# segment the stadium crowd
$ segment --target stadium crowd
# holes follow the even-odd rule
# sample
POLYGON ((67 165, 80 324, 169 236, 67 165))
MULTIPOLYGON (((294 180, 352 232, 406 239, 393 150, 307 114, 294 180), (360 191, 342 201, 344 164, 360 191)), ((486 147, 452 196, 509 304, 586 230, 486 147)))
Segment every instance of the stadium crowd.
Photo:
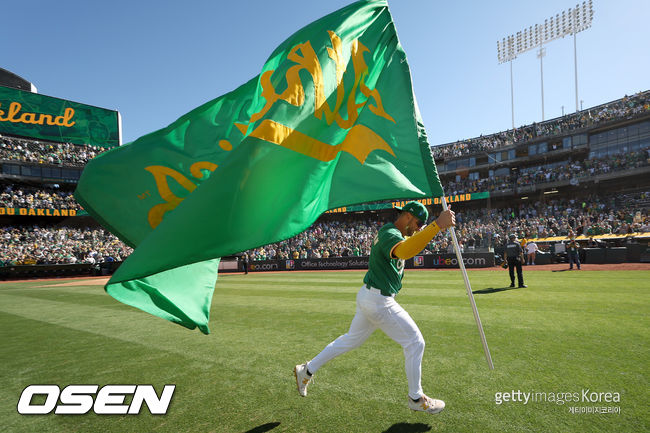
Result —
MULTIPOLYGON (((513 190, 515 186, 524 186, 566 180, 578 181, 582 178, 617 171, 633 169, 650 165, 650 150, 641 151, 611 156, 604 158, 579 161, 566 161, 545 165, 522 168, 517 175, 500 176, 473 180, 468 178, 444 183, 447 193, 453 194, 472 193, 476 192, 513 190)), ((0 207, 17 208, 70 209, 78 210, 82 208, 75 200, 72 192, 62 191, 55 188, 42 187, 38 188, 15 184, 0 184, 0 207)))
POLYGON ((322 222, 314 224, 306 231, 288 240, 258 248, 247 252, 251 260, 291 259, 307 258, 320 258, 354 256, 369 256, 373 240, 378 230, 383 223, 377 219, 373 220, 368 219, 361 222, 322 222))
POLYGON ((454 143, 432 147, 433 155, 436 160, 458 157, 484 151, 490 150, 528 141, 534 138, 552 136, 606 122, 634 117, 650 110, 650 91, 645 91, 596 107, 568 115, 542 123, 535 123, 515 129, 465 140, 461 140, 454 143))
POLYGON ((588 159, 583 161, 567 161, 545 165, 522 168, 517 175, 513 174, 488 178, 474 179, 462 179, 445 183, 445 188, 448 193, 453 194, 469 193, 485 191, 495 191, 512 190, 517 186, 524 186, 566 180, 578 182, 583 178, 618 171, 629 170, 646 166, 650 166, 650 149, 611 156, 603 158, 588 159))
POLYGON ((591 197, 585 200, 550 200, 546 204, 539 202, 523 204, 516 208, 498 209, 484 209, 464 212, 459 215, 459 235, 469 246, 474 245, 485 246, 503 242, 509 233, 515 233, 522 239, 568 236, 570 232, 588 237, 604 234, 618 234, 622 235, 639 232, 646 232, 650 230, 650 219, 648 219, 648 203, 650 203, 650 191, 628 197, 608 198, 591 197))
MULTIPOLYGON (((650 191, 634 195, 604 198, 593 196, 583 200, 565 200, 561 199, 523 204, 515 208, 468 210, 456 210, 458 239, 463 250, 475 248, 492 248, 501 245, 509 233, 517 233, 521 239, 540 238, 554 236, 567 236, 571 230, 578 235, 594 236, 607 233, 624 234, 639 232, 650 232, 650 219, 647 212, 650 207, 650 191)), ((95 264, 111 261, 122 261, 133 251, 104 229, 85 229, 65 227, 6 226, 0 228, 0 266, 27 264, 65 264, 84 263, 95 264)), ((378 230, 386 221, 376 216, 354 221, 322 221, 315 224, 306 231, 290 239, 247 251, 250 260, 317 258, 369 255, 373 240, 378 230)), ((447 234, 439 236, 426 247, 425 253, 452 252, 451 240, 447 234)))
MULTIPOLYGON (((593 196, 583 201, 571 200, 551 200, 546 203, 537 202, 515 208, 457 211, 457 233, 461 248, 491 248, 504 243, 509 233, 516 233, 522 238, 539 238, 555 236, 567 236, 571 230, 578 235, 592 236, 609 233, 622 234, 650 231, 650 220, 647 215, 650 202, 650 191, 629 197, 604 199, 593 196)), ((332 222, 317 223, 305 232, 291 239, 251 250, 247 252, 251 260, 314 258, 341 256, 368 255, 377 230, 386 222, 374 218, 354 223, 332 222)), ((425 253, 453 252, 449 234, 436 237, 425 249, 425 253)))
POLYGON ((100 147, 96 147, 88 145, 77 145, 69 143, 65 143, 45 142, 33 140, 28 140, 12 137, 0 136, 0 160, 29 162, 43 164, 79 166, 83 166, 90 160, 107 149, 100 147))
POLYGON ((0 228, 0 266, 39 264, 69 264, 82 263, 95 264, 113 261, 123 261, 133 250, 125 245, 109 232, 101 229, 82 229, 66 227, 18 226, 5 226, 0 228))
POLYGON ((31 208, 54 209, 73 209, 78 210, 82 208, 75 200, 72 192, 62 191, 54 189, 44 188, 39 188, 10 184, 8 185, 0 185, 0 207, 15 208, 31 208))

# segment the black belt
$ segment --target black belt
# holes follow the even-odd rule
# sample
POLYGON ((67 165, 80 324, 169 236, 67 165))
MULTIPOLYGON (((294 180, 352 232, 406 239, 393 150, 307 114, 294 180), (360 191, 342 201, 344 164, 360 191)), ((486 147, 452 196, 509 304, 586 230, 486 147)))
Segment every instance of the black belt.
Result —
POLYGON ((395 294, 391 294, 387 295, 383 293, 380 289, 369 286, 366 284, 363 285, 371 292, 379 294, 383 296, 390 297, 395 297, 395 294))

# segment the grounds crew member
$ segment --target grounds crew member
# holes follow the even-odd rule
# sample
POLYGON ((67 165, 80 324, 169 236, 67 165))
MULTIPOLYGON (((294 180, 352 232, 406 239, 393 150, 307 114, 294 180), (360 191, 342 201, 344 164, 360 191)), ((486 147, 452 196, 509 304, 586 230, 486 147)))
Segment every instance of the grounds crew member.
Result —
POLYGON ((572 270, 575 261, 578 270, 580 270, 579 249, 579 243, 575 239, 575 235, 574 231, 569 233, 570 240, 566 246, 569 260, 570 270, 572 270))
POLYGON ((524 260, 523 249, 517 238, 517 234, 513 233, 509 235, 509 240, 506 245, 505 254, 508 265, 510 279, 511 281, 510 287, 515 287, 515 278, 514 273, 515 267, 517 272, 518 287, 523 288, 527 287, 524 283, 522 271, 522 264, 524 260))
POLYGON ((411 317, 394 299, 401 289, 404 270, 404 261, 417 255, 433 238, 438 232, 455 225, 455 214, 450 210, 443 211, 435 221, 422 229, 428 218, 428 210, 419 202, 411 201, 402 208, 395 222, 386 224, 380 229, 373 242, 370 255, 368 270, 364 278, 364 284, 360 289, 356 298, 356 313, 346 334, 342 335, 332 342, 310 361, 300 365, 296 365, 294 369, 298 390, 301 396, 307 396, 307 388, 314 374, 330 360, 359 346, 378 328, 404 348, 405 366, 409 389, 407 401, 410 409, 435 414, 443 410, 446 405, 443 401, 431 398, 424 394, 421 385, 421 365, 425 344, 422 334, 411 317))

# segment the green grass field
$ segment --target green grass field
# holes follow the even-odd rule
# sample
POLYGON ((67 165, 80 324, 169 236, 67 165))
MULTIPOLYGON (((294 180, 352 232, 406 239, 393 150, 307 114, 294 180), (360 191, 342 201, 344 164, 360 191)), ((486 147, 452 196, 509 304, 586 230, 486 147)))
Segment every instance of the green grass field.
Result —
POLYGON ((429 395, 445 400, 448 407, 436 416, 408 411, 406 404, 407 390, 401 348, 378 330, 361 348, 335 359, 319 371, 306 399, 298 396, 291 368, 310 358, 347 329, 355 309, 355 297, 364 272, 288 273, 220 276, 212 305, 209 337, 190 331, 117 302, 96 285, 51 287, 63 281, 0 283, 0 327, 2 335, 0 409, 1 431, 14 432, 354 432, 639 432, 650 431, 649 386, 650 271, 574 272, 526 271, 527 289, 499 290, 509 281, 505 271, 470 271, 470 279, 496 369, 489 371, 459 271, 406 271, 404 290, 397 299, 418 323, 427 343, 423 365, 423 388, 429 395), (21 391, 29 384, 133 384, 152 383, 160 393, 164 384, 178 385, 167 415, 152 415, 144 408, 141 415, 20 416, 16 408, 21 391), (579 402, 556 404, 549 395, 561 393, 581 393, 585 391, 620 393, 620 402, 579 402), (495 393, 515 391, 544 393, 548 401, 495 403, 495 393), (620 413, 570 413, 570 407, 615 407, 620 413))

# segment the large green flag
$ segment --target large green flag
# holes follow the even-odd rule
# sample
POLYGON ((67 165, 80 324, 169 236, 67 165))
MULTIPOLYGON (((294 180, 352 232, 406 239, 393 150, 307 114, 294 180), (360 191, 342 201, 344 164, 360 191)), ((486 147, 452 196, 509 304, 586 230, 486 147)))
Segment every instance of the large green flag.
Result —
POLYGON ((322 213, 332 208, 378 200, 397 198, 409 199, 442 196, 442 190, 414 97, 409 69, 385 0, 358 1, 303 28, 279 46, 262 67, 261 74, 235 90, 188 113, 169 126, 98 156, 87 165, 74 195, 87 211, 111 231, 136 248, 108 282, 106 291, 120 301, 182 325, 208 333, 209 310, 217 274, 218 258, 292 237, 308 228, 322 213))

